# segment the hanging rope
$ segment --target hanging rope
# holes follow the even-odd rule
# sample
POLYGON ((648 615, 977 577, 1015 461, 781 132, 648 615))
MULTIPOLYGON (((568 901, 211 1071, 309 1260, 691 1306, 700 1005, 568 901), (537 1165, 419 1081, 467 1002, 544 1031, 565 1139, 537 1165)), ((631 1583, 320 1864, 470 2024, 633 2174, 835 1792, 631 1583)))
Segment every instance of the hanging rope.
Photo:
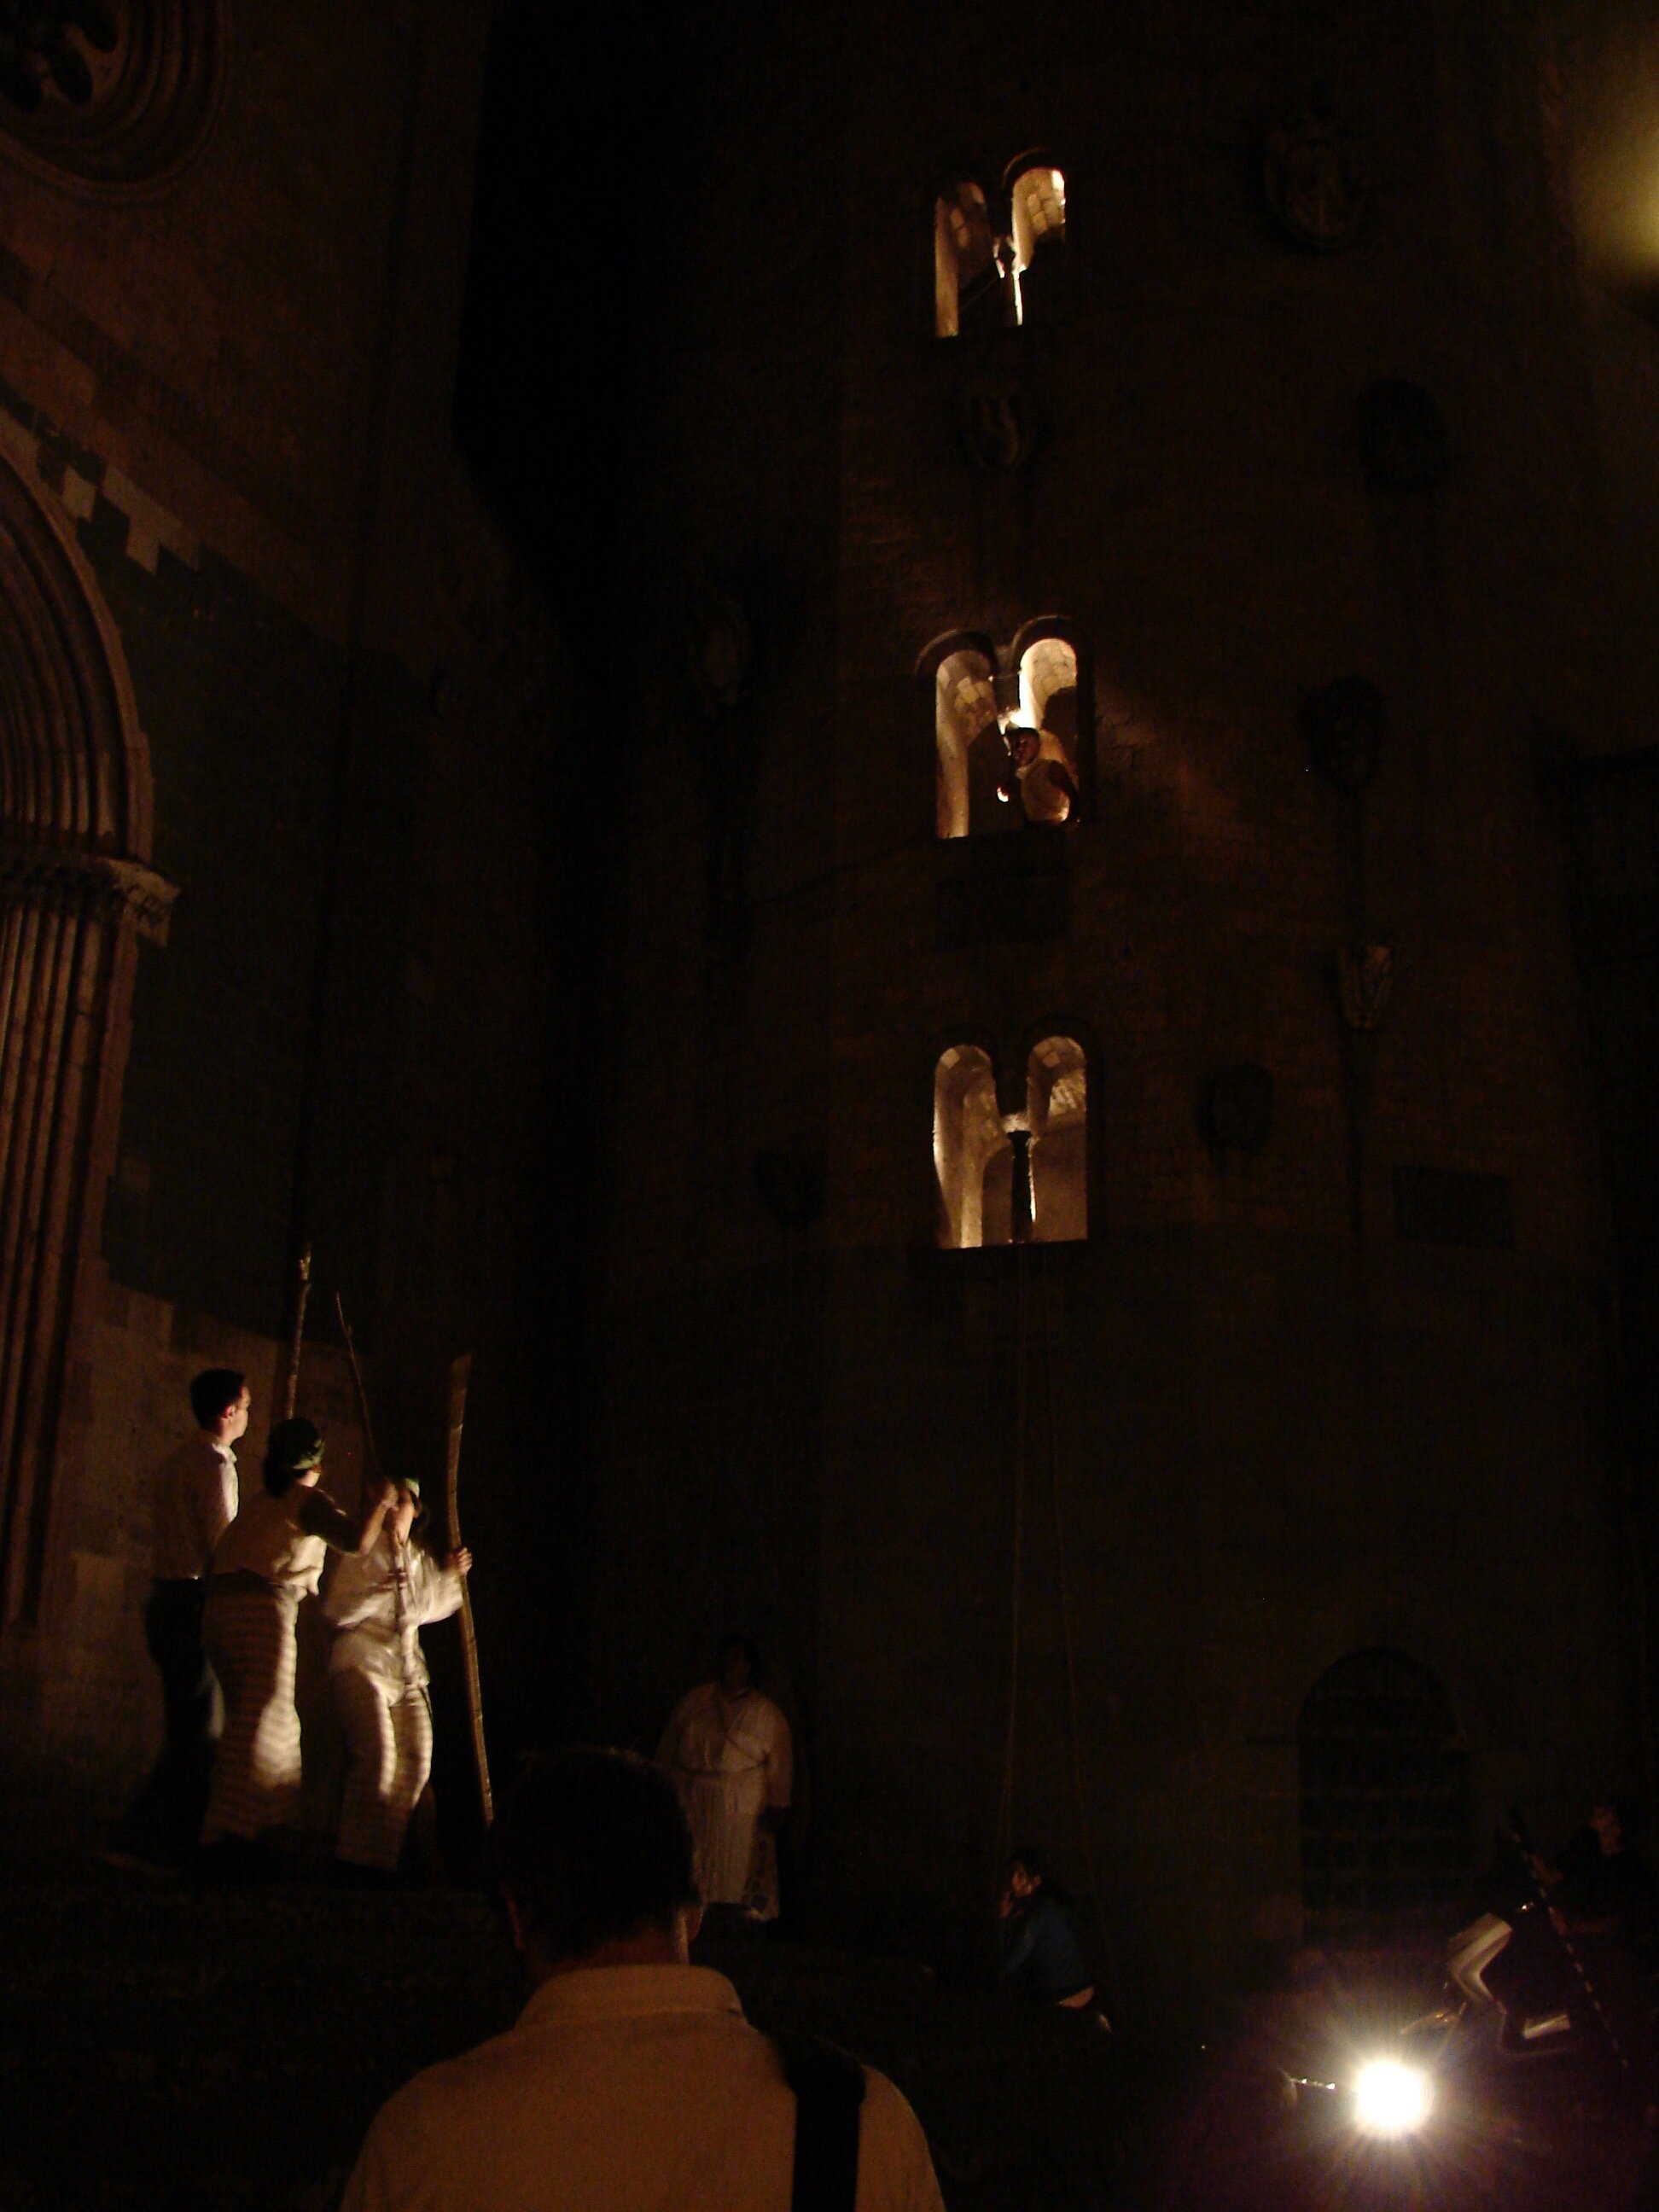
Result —
POLYGON ((1049 1449, 1050 1497, 1055 1548, 1063 1647, 1066 1672, 1072 1772, 1076 1820, 1091 1905, 1102 1948, 1115 2013, 1122 2001, 1116 1961, 1099 1888, 1084 1776, 1078 1680, 1069 1590, 1069 1571, 1060 1498, 1057 1413, 1054 1372, 1053 1343, 1056 1328, 1053 1278, 1045 1256, 1042 1267, 1045 1290, 1043 1342, 1049 1449))
POLYGON ((1021 1646, 1028 1364, 1027 1322, 1027 1279, 1029 1247, 1016 1246, 1017 1316, 1017 1392, 1015 1480, 1013 1510, 1010 1668, 1008 1711, 1004 1765, 996 1829, 996 1880, 1000 1881, 1002 1869, 1012 1844, 1012 1824, 1021 1646))

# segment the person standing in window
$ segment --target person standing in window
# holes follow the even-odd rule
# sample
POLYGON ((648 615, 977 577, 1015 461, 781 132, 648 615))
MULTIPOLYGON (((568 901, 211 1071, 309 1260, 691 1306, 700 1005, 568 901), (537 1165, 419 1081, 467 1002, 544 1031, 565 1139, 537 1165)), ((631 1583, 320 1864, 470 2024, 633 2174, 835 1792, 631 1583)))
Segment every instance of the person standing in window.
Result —
POLYGON ((731 1634, 719 1648, 717 1679, 691 1691, 674 1711, 659 1745, 656 1762, 672 1779, 693 1832, 705 1905, 733 1906, 758 1922, 776 1920, 780 1909, 776 1829, 793 1797, 793 1748, 790 1728, 781 1710, 754 1686, 760 1665, 756 1644, 744 1634, 731 1634))

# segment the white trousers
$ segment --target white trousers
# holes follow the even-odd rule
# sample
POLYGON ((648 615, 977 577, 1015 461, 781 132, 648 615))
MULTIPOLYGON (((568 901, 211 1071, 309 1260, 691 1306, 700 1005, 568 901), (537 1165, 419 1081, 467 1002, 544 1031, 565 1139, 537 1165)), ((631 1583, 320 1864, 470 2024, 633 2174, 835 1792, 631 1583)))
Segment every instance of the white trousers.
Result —
POLYGON ((225 1694, 225 1724, 215 1763, 202 1839, 205 1844, 229 1836, 250 1840, 290 1817, 302 1780, 301 1730, 295 1699, 298 1593, 289 1589, 257 1589, 236 1581, 210 1583, 204 1616, 204 1645, 225 1694))
POLYGON ((424 1686, 399 1693, 362 1668, 346 1668, 335 1671, 330 1678, 351 1759, 344 1787, 337 1855, 345 1863, 392 1872, 398 1863, 409 1819, 430 1777, 433 1735, 428 1695, 424 1686))

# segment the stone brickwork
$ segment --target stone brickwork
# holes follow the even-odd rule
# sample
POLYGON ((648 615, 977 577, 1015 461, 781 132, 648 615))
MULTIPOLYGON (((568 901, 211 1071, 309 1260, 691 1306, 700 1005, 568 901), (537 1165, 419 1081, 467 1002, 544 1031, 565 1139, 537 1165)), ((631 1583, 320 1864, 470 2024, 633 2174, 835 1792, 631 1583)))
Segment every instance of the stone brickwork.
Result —
POLYGON ((1082 1887, 1091 1845, 1135 2007, 1167 2014, 1282 1960, 1300 1933, 1296 1724, 1316 1678, 1347 1651, 1394 1645, 1436 1672, 1470 1746, 1472 1863, 1492 1807, 1518 1794, 1554 1833, 1605 1772, 1640 1778, 1643 1656, 1604 1448, 1606 1220, 1560 828, 1539 763, 1540 725, 1601 744, 1627 678, 1602 587, 1612 556, 1596 506, 1598 337, 1567 226, 1554 52, 1531 9, 1354 4, 1291 20, 1237 6, 1087 9, 1057 3, 1009 14, 899 7, 836 27, 793 19, 698 80, 696 143, 678 153, 675 257, 653 262, 635 527, 637 599, 675 636, 688 551, 745 599, 757 647, 739 887, 713 898, 708 709, 666 650, 644 680, 617 952, 592 1672, 597 1722, 647 1741, 720 1619, 764 1630, 799 1691, 817 1783, 808 1887, 836 1923, 951 1950, 990 1894, 1001 1800, 1082 1887), (934 640, 1063 615, 1092 652, 1097 785, 1093 817, 1066 833, 1063 927, 942 927, 965 899, 962 848, 935 841, 933 732, 913 673, 934 640), (946 1044, 994 1042, 1006 1067, 1045 1035, 1089 1041, 1090 1239, 1030 1253, 935 1250, 933 1071, 946 1044), (943 342, 932 335, 934 194, 1040 144, 1066 176, 1066 272, 1018 330, 943 342), (1263 134, 1319 78, 1365 144, 1369 204, 1352 245, 1316 255, 1281 237, 1261 188, 1263 134), (1315 769, 1303 702, 1350 674, 1380 688, 1387 713, 1375 778, 1356 796, 1315 769), (1383 483, 1358 434, 1386 379, 1431 394, 1449 465, 1412 489, 1383 483), (1023 465, 987 472, 963 454, 962 385, 980 373, 1022 381, 1042 431, 1023 465), (1272 1075, 1272 1129, 1249 1157, 1212 1143, 1200 1106, 1211 1076, 1243 1061, 1272 1075), (753 1167, 763 1146, 824 1161, 823 1218, 796 1232, 768 1218, 753 1167), (1345 1021, 1338 984, 1344 946, 1389 946, 1393 988, 1374 1029, 1345 1021), (1503 1187, 1501 1237, 1396 1198, 1503 1187), (1024 1494, 1019 1714, 1006 1778, 1017 1491, 1024 1494), (1064 1552, 1077 1727, 1058 1592, 1064 1552), (756 192, 791 218, 762 236, 756 192))
MULTIPOLYGON (((161 1747, 161 1686, 145 1653, 142 1609, 149 1590, 153 1472, 190 1433, 189 1381, 206 1366, 233 1366, 247 1374, 254 1406, 246 1437, 237 1450, 242 1486, 257 1486, 275 1398, 286 1371, 286 1346, 127 1289, 105 1274, 85 1355, 68 1376, 70 1401, 82 1419, 82 1456, 60 1466, 56 1531, 61 1583, 49 1599, 57 1649, 41 1681, 30 1750, 49 1750, 112 1801, 131 1788, 161 1747)), ((344 1504, 356 1500, 363 1451, 342 1352, 323 1346, 309 1351, 296 1405, 329 1435, 329 1489, 344 1504)), ((300 1698, 307 1729, 308 1802, 326 1804, 337 1738, 325 1683, 326 1640, 307 1607, 300 1698)))
MULTIPOLYGON (((316 1255, 307 1373, 349 1460, 351 1428, 328 1350, 337 1285, 370 1358, 387 1462, 430 1474, 441 1454, 442 1378, 456 1352, 477 1354, 467 1449, 481 1636, 532 1643, 546 1601, 514 1538, 547 1509, 520 1304, 542 1205, 547 1000, 544 803, 562 682, 552 629, 470 481, 449 422, 488 9, 264 6, 211 12, 224 40, 216 112, 173 171, 106 191, 0 132, 0 453, 72 528, 125 661, 152 770, 154 867, 177 890, 167 945, 140 951, 109 1185, 88 1194, 102 1257, 83 1272, 63 1391, 40 1606, 1 1650, 0 1735, 122 1788, 153 1743, 153 1686, 140 1635, 150 1466, 178 1430, 182 1382, 221 1358, 247 1368, 264 1421, 300 1243, 316 1255)), ((316 1625, 307 1629, 306 1717, 327 1761, 316 1625)), ((534 1696, 544 1676, 533 1651, 515 1678, 534 1696)))

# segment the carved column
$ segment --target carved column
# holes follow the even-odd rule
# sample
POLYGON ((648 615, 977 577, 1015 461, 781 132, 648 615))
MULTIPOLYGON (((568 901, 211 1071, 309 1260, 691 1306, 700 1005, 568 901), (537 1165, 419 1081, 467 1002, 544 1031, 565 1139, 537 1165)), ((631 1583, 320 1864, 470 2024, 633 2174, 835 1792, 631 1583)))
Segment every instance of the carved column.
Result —
POLYGON ((111 1165, 137 943, 141 934, 164 940, 174 890, 148 867, 128 860, 13 844, 0 846, 0 1619, 8 1625, 33 1614, 39 1593, 67 1349, 79 1279, 100 1231, 104 1186, 111 1165))

